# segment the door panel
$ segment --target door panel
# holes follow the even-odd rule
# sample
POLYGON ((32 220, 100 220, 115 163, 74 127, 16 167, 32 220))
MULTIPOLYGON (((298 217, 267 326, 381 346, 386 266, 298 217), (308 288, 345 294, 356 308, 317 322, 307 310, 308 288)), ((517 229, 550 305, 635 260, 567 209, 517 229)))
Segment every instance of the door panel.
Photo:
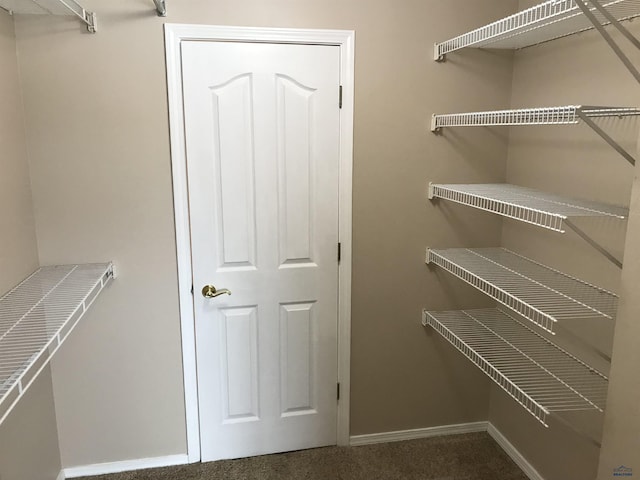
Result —
POLYGON ((313 303, 300 303, 296 304, 281 305, 281 343, 281 385, 282 415, 287 416, 314 413, 316 404, 314 378, 314 346, 317 340, 313 337, 314 323, 313 303))
POLYGON ((222 85, 211 87, 213 120, 211 136, 217 147, 214 151, 216 178, 215 189, 218 194, 215 200, 215 210, 218 220, 215 242, 219 250, 219 267, 255 267, 256 251, 256 224, 253 131, 252 125, 253 95, 251 75, 246 74, 234 78, 222 85))
POLYGON ((221 42, 185 42, 182 46, 185 123, 191 229, 202 458, 207 461, 336 444, 336 420, 338 269, 337 263, 339 134, 339 47, 327 46, 221 42), (199 292, 207 284, 230 289, 233 295, 205 299, 199 292))

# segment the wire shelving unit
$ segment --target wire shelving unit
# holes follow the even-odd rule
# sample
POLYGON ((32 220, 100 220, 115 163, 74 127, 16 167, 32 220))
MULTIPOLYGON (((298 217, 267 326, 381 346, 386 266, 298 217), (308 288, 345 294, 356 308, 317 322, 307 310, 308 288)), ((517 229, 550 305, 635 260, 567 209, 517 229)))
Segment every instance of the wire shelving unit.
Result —
POLYGON ((68 336, 95 299, 106 285, 114 276, 114 269, 112 263, 73 265, 42 267, 13 289, 0 298, 0 424, 4 421, 20 399, 68 336))
POLYGON ((635 158, 599 126, 595 123, 593 119, 612 117, 621 118, 640 115, 640 108, 631 107, 578 106, 571 105, 565 106, 517 109, 447 114, 436 114, 432 115, 431 132, 440 132, 443 128, 460 127, 499 126, 564 125, 575 125, 582 122, 587 125, 630 163, 635 166, 635 158))
POLYGON ((615 316, 618 298, 615 294, 565 274, 503 248, 483 248, 477 249, 454 248, 450 249, 428 249, 426 263, 432 263, 446 270, 552 334, 556 323, 563 320, 599 318, 612 320, 615 316))
POLYGON ((85 23, 89 32, 94 33, 97 31, 97 19, 95 13, 88 11, 80 4, 74 0, 0 0, 0 8, 7 10, 12 14, 41 14, 67 16, 75 15, 85 23))
POLYGON ((539 44, 589 30, 596 29, 635 78, 640 81, 640 75, 636 69, 604 26, 611 25, 621 32, 633 46, 639 47, 640 43, 621 22, 640 16, 640 0, 549 0, 540 4, 435 45, 433 58, 437 61, 444 61, 448 53, 467 48, 519 49, 539 44))
POLYGON ((544 425, 548 426, 547 417, 555 413, 570 411, 604 411, 608 382, 607 377, 529 328, 511 316, 497 309, 481 309, 477 310, 439 312, 423 311, 422 323, 432 327, 470 360, 544 425))

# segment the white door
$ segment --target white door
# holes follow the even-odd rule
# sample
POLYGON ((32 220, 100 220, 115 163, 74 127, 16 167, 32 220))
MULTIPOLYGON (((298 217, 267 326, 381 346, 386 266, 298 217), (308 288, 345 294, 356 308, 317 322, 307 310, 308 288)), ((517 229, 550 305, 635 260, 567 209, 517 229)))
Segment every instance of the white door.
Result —
POLYGON ((185 124, 191 229, 202 461, 271 453, 336 444, 337 411, 338 204, 339 130, 339 47, 331 46, 201 41, 182 45, 185 124), (205 299, 201 289, 208 284, 233 293, 205 299))

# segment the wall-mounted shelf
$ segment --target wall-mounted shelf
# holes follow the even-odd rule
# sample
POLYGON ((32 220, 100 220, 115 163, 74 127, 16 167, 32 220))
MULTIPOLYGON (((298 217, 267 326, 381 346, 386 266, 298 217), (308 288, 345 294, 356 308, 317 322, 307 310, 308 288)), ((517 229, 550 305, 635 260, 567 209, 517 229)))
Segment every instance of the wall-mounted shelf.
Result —
POLYGON ((72 265, 42 267, 0 299, 0 425, 71 332, 94 300, 113 276, 113 266, 110 262, 102 264, 72 265))
POLYGON ((607 217, 625 219, 628 215, 628 208, 577 199, 542 192, 532 189, 506 184, 434 184, 430 183, 428 194, 430 200, 437 198, 443 199, 493 213, 558 232, 563 233, 565 224, 600 253, 617 266, 622 269, 622 262, 594 240, 570 219, 582 217, 607 217))
POLYGON ((434 49, 434 60, 443 61, 446 55, 460 49, 471 48, 519 49, 539 44, 595 28, 636 79, 640 80, 640 74, 603 26, 612 25, 622 33, 634 46, 639 47, 638 40, 620 23, 640 16, 640 0, 549 0, 540 4, 441 43, 436 43, 434 49))
POLYGON ((459 127, 500 126, 562 125, 574 125, 583 122, 602 138, 628 161, 635 166, 635 158, 625 150, 611 137, 595 123, 593 119, 609 117, 623 117, 640 115, 640 108, 630 107, 573 106, 560 106, 558 107, 549 107, 491 111, 447 114, 436 114, 432 116, 431 128, 432 132, 439 132, 444 128, 459 127))
POLYGON ((477 366, 543 424, 547 426, 547 417, 555 412, 588 410, 603 411, 607 392, 608 380, 606 376, 595 370, 505 313, 495 309, 437 312, 423 311, 422 325, 432 327, 477 366))
POLYGON ((97 32, 97 19, 95 13, 85 10, 79 3, 74 0, 0 0, 0 7, 8 11, 12 14, 42 14, 67 16, 74 15, 81 19, 87 26, 87 30, 92 33, 97 32))
POLYGON ((437 184, 429 183, 429 199, 439 198, 451 201, 559 232, 565 233, 564 225, 569 218, 584 217, 610 217, 625 219, 628 215, 628 209, 622 207, 582 200, 551 194, 528 188, 506 184, 437 184))
POLYGON ((556 322, 564 320, 593 318, 614 319, 617 306, 617 295, 577 279, 503 248, 483 248, 477 249, 453 248, 451 249, 428 249, 426 262, 435 264, 478 289, 492 298, 546 330, 552 333, 556 322))

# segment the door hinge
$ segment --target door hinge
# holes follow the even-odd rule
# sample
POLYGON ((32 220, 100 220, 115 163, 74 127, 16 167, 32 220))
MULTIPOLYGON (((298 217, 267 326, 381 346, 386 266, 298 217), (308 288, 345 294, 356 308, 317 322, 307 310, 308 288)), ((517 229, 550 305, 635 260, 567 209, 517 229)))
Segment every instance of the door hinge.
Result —
POLYGON ((340 400, 340 384, 338 381, 337 386, 337 400, 340 400))
POLYGON ((338 243, 338 262, 342 261, 341 260, 341 243, 338 243))
POLYGON ((339 87, 339 108, 342 109, 343 101, 343 87, 341 84, 339 87))
POLYGON ((194 288, 193 283, 190 291, 191 295, 194 295, 194 288))

